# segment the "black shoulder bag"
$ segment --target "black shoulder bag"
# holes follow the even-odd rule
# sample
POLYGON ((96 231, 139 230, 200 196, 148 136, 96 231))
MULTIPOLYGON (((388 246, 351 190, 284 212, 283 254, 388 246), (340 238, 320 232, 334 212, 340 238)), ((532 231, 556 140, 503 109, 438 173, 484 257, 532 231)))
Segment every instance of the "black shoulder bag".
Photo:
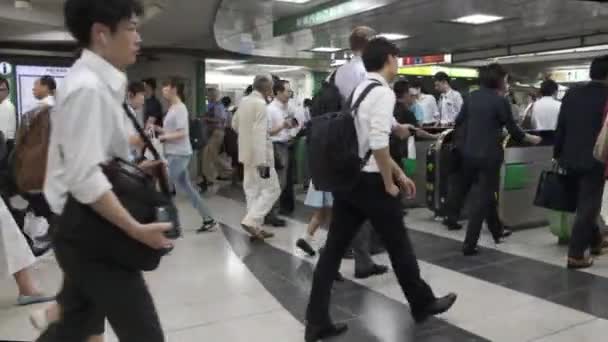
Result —
MULTIPOLYGON (((88 205, 80 203, 70 195, 64 211, 59 218, 57 226, 56 237, 68 243, 75 249, 90 259, 110 263, 129 270, 140 271, 151 271, 157 268, 162 257, 170 252, 170 250, 156 250, 131 238, 120 229, 99 215, 88 205)), ((158 164, 152 172, 146 172, 133 163, 117 158, 101 165, 103 171, 113 187, 113 191, 121 203, 138 222, 145 224, 161 221, 173 223, 174 227, 171 231, 167 232, 167 237, 171 239, 177 239, 181 234, 177 208, 173 202, 167 175, 166 166, 160 160, 160 156, 132 113, 125 104, 124 110, 136 129, 146 148, 150 150, 158 164), (160 211, 163 217, 158 217, 160 211)))

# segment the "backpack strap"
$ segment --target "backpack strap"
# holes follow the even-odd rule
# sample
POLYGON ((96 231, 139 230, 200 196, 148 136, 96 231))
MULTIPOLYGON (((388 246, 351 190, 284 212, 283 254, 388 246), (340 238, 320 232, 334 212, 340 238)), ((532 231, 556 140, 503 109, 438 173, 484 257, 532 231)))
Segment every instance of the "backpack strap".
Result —
POLYGON ((351 97, 349 101, 349 105, 352 104, 351 109, 353 111, 356 113, 364 99, 365 99, 374 88, 382 86, 380 85, 382 84, 376 81, 372 81, 362 92, 359 96, 357 100, 353 105, 352 101, 354 97, 354 94, 356 90, 351 95, 351 97))

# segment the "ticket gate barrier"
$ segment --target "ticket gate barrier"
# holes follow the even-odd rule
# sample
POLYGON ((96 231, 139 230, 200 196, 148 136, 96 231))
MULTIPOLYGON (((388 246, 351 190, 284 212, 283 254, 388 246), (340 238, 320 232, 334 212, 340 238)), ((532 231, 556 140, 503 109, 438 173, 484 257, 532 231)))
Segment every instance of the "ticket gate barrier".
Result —
POLYGON ((499 214, 504 224, 512 229, 520 229, 544 226, 548 224, 549 211, 533 205, 539 179, 542 171, 551 168, 555 135, 555 131, 531 131, 530 134, 539 135, 544 140, 537 146, 531 146, 525 143, 518 143, 507 137, 504 144, 505 150, 505 159, 501 169, 501 183, 499 195, 499 214))
MULTIPOLYGON (((415 145, 416 153, 416 159, 403 159, 401 165, 406 175, 414 181, 417 191, 416 197, 412 199, 408 199, 404 200, 405 206, 411 208, 421 208, 427 206, 428 187, 427 182, 427 176, 428 152, 432 145, 437 144, 437 140, 430 140, 416 139, 415 145)), ((435 127, 422 128, 430 134, 440 134, 449 130, 451 128, 435 127)))

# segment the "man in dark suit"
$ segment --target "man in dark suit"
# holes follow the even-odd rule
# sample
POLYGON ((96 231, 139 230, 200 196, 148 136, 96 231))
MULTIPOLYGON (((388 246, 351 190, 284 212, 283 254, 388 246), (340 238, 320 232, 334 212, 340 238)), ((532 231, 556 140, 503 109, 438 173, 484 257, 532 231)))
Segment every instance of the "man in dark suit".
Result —
POLYGON ((500 180, 500 169, 504 159, 504 151, 502 144, 505 127, 515 141, 527 142, 531 144, 537 144, 541 142, 541 138, 524 133, 515 122, 510 105, 503 95, 507 88, 507 72, 499 64, 492 64, 480 70, 480 89, 471 93, 465 102, 459 115, 456 120, 456 127, 464 126, 464 132, 459 136, 462 156, 462 182, 470 187, 475 184, 479 184, 479 191, 473 201, 465 240, 463 248, 463 254, 469 256, 478 254, 477 244, 479 239, 483 221, 486 221, 496 243, 500 241, 505 235, 498 216, 496 194, 500 180))
POLYGON ((605 183, 604 170, 605 166, 593 158, 593 149, 603 123, 608 96, 608 55, 594 59, 590 71, 591 82, 581 87, 574 88, 568 91, 563 100, 558 122, 554 152, 554 157, 562 168, 566 169, 576 180, 578 186, 577 213, 573 228, 568 255, 568 268, 587 268, 593 264, 593 258, 585 256, 585 252, 591 247, 592 254, 599 254, 606 245, 596 222, 600 212, 603 190, 605 183))

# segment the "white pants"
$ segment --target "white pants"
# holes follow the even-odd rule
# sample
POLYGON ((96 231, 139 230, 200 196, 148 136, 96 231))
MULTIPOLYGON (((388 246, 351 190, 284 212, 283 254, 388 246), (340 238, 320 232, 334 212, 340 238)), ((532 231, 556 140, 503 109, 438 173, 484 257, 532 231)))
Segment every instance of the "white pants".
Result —
POLYGON ((246 196, 247 208, 247 214, 243 220, 242 224, 252 227, 258 228, 262 226, 265 217, 270 211, 280 196, 281 190, 277 174, 273 166, 270 170, 270 178, 266 179, 261 178, 256 167, 250 167, 246 166, 244 169, 244 191, 246 196))
POLYGON ((34 264, 36 260, 25 238, 13 218, 7 207, 2 199, 0 199, 0 280, 9 277, 18 272, 34 264))

